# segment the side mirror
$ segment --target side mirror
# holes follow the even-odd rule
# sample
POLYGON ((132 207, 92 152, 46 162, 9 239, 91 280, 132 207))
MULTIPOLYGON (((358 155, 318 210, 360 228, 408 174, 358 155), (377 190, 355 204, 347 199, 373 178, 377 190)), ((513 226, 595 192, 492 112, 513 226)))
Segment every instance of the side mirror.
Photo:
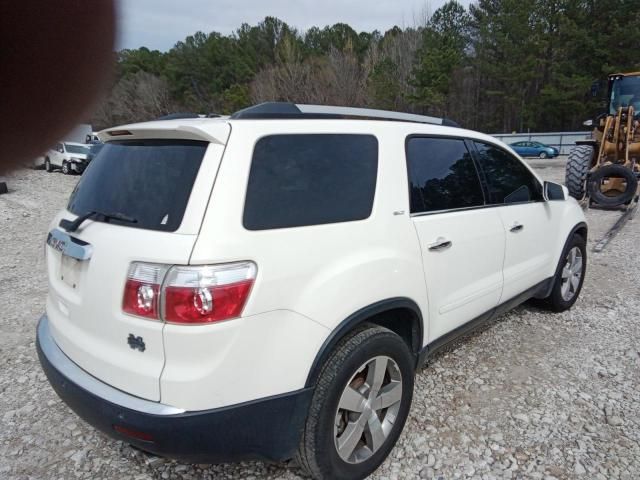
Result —
POLYGON ((592 119, 590 119, 583 122, 583 124, 584 126, 591 127, 595 124, 594 123, 592 119))
POLYGON ((591 86, 591 96, 594 98, 598 97, 601 89, 601 85, 599 81, 594 81, 591 86))
POLYGON ((545 181, 543 187, 543 194, 545 201, 552 201, 565 200, 565 195, 563 187, 561 185, 551 182, 545 181))

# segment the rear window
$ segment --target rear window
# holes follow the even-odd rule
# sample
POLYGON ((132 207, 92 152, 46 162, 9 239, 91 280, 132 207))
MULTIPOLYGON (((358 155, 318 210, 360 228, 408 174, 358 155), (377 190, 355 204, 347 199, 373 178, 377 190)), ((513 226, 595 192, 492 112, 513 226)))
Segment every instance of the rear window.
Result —
POLYGON ((111 215, 115 214, 136 219, 135 224, 114 219, 107 220, 111 223, 145 229, 164 231, 176 231, 180 226, 190 194, 208 144, 207 142, 172 140, 155 140, 108 142, 92 161, 74 190, 68 204, 68 210, 78 216, 94 211, 111 215))
POLYGON ((255 145, 246 196, 243 223, 248 230, 261 230, 354 221, 368 218, 371 214, 375 192, 378 160, 378 142, 374 136, 355 134, 298 134, 294 135, 276 135, 261 138, 255 145))

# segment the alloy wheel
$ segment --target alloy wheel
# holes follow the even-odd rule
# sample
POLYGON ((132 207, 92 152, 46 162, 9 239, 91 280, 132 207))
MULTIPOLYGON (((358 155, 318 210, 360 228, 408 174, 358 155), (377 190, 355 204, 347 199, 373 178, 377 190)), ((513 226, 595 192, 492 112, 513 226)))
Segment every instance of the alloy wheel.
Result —
POLYGON ((561 273, 561 294, 564 301, 571 301, 576 294, 580 285, 583 269, 583 258, 581 250, 575 245, 568 253, 566 257, 566 262, 561 273))
POLYGON ((341 396, 335 417, 334 430, 334 444, 341 459, 348 463, 356 464, 365 461, 382 447, 394 426, 402 400, 402 376, 396 362, 388 356, 377 356, 364 363, 351 378, 345 387, 341 396))

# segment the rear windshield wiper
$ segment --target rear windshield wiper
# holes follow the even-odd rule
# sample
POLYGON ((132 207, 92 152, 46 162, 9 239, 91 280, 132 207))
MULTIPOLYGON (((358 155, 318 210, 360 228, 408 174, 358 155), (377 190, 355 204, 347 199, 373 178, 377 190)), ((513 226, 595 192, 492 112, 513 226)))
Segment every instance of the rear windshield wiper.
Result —
POLYGON ((72 221, 63 218, 58 225, 63 228, 68 232, 75 232, 81 225, 85 221, 89 219, 99 220, 103 221, 114 220, 127 223, 137 223, 137 219, 134 218, 122 213, 118 212, 109 213, 97 211, 91 211, 78 217, 72 221))

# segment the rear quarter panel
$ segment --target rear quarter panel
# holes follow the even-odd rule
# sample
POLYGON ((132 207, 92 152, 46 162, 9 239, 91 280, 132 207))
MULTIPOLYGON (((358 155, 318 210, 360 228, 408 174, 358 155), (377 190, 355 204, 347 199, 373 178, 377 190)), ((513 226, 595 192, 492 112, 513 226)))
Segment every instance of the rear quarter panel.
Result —
MULTIPOLYGON (((258 124, 252 121, 233 122, 231 134, 201 231, 190 260, 193 265, 251 260, 258 265, 257 279, 240 321, 271 312, 294 312, 303 328, 292 330, 287 322, 265 319, 273 330, 267 339, 260 329, 244 329, 236 344, 239 349, 262 337, 263 344, 257 343, 258 350, 272 353, 266 357, 257 351, 263 371, 287 359, 287 375, 270 374, 271 387, 263 390, 262 394, 276 394, 302 387, 319 348, 333 329, 351 314, 375 302, 394 297, 409 297, 423 309, 425 339, 427 334, 427 299, 419 243, 409 217, 408 191, 404 153, 405 127, 383 122, 373 122, 299 121, 271 121, 258 124), (365 220, 332 224, 258 231, 247 231, 242 224, 246 188, 255 142, 263 136, 284 133, 356 133, 377 135, 379 150, 377 187, 371 216, 365 220), (306 345, 305 350, 294 347, 299 341, 306 345)), ((182 332, 174 330, 172 344, 166 344, 167 368, 182 355, 191 355, 177 340, 182 332)), ((211 364, 206 372, 199 372, 204 383, 214 384, 220 376, 220 365, 211 364)), ((201 334, 213 338, 228 327, 213 325, 201 329, 201 334)), ((169 391, 178 391, 163 373, 163 400, 168 400, 169 391)), ((254 371, 254 382, 260 384, 259 371, 254 371)))

